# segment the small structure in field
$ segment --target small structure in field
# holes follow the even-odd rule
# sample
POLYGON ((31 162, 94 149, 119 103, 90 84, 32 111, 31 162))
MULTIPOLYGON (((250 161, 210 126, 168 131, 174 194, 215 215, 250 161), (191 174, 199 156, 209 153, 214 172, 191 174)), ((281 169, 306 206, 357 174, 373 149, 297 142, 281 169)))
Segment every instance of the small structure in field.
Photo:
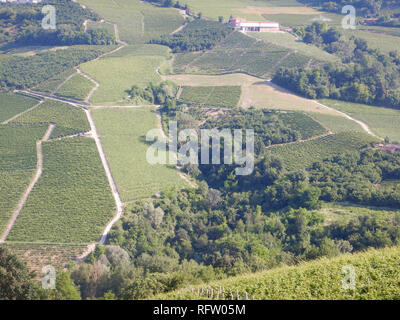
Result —
POLYGON ((384 150, 388 152, 400 152, 400 145, 390 144, 385 145, 381 144, 380 144, 376 147, 379 149, 384 150))
POLYGON ((247 21, 243 18, 237 17, 231 17, 229 21, 229 25, 231 25, 236 30, 240 31, 244 31, 263 32, 280 31, 280 27, 279 23, 275 22, 267 21, 247 21))

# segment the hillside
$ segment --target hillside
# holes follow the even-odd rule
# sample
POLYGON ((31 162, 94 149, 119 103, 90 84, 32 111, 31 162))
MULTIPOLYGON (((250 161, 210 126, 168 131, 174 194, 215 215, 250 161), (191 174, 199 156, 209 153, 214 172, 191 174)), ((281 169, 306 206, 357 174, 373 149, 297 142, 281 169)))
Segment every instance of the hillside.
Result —
MULTIPOLYGON (((323 258, 312 262, 302 263, 298 266, 284 267, 263 272, 216 281, 192 287, 189 286, 173 292, 153 297, 158 300, 215 299, 223 299, 232 300, 231 293, 233 294, 233 299, 252 299, 271 300, 310 300, 314 299, 329 300, 366 300, 382 299, 395 300, 400 299, 399 281, 400 277, 400 246, 377 250, 369 250, 365 252, 351 255, 349 254, 333 258, 323 258), (342 272, 343 268, 351 270, 349 266, 354 267, 355 275, 355 289, 343 289, 342 282, 349 271, 342 272)), ((351 279, 347 284, 351 285, 351 279)))

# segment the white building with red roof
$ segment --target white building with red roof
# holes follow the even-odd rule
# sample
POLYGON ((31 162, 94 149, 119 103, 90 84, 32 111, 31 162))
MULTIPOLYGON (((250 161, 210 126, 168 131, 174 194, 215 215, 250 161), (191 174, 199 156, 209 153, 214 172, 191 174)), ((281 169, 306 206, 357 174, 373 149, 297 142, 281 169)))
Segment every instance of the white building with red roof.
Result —
POLYGON ((280 31, 280 27, 279 23, 275 22, 267 21, 246 21, 245 19, 238 17, 231 17, 228 24, 235 28, 235 30, 244 31, 265 32, 278 31, 280 31))

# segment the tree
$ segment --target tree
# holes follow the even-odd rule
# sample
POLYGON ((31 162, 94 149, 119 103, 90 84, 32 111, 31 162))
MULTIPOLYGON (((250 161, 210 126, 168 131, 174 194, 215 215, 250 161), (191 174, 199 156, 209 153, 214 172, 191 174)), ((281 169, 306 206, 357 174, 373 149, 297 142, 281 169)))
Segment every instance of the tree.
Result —
POLYGON ((74 283, 69 272, 67 271, 63 272, 63 271, 57 273, 56 284, 56 292, 54 296, 54 299, 61 300, 81 300, 81 297, 79 289, 74 283))
POLYGON ((10 253, 8 249, 0 246, 0 300, 30 300, 38 297, 38 287, 34 280, 35 274, 29 271, 25 263, 21 262, 16 255, 10 253))

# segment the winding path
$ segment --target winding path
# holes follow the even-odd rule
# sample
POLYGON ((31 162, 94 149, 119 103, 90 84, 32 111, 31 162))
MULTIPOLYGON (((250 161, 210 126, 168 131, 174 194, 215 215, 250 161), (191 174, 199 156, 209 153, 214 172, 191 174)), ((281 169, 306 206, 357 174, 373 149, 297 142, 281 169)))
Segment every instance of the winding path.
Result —
POLYGON ((47 130, 42 139, 36 142, 37 154, 37 168, 35 174, 27 188, 24 193, 10 219, 3 233, 0 238, 0 243, 4 243, 10 231, 14 225, 17 218, 20 212, 25 204, 27 200, 29 195, 38 181, 42 174, 43 168, 43 164, 42 141, 48 141, 51 134, 55 128, 55 124, 50 124, 47 130))

